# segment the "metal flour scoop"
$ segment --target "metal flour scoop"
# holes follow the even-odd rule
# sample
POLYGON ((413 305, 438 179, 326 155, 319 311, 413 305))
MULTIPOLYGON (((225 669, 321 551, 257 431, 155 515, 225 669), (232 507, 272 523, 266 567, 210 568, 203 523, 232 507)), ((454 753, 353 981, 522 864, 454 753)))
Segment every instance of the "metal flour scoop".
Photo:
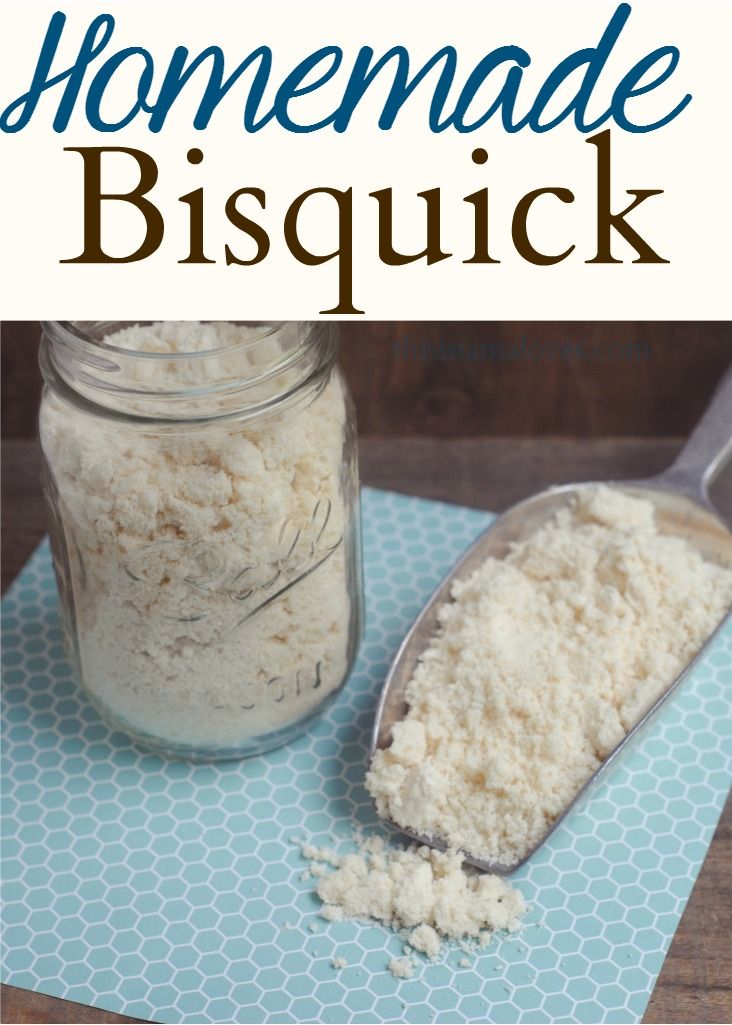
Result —
MULTIPOLYGON (((705 414, 673 465, 658 477, 637 481, 603 482, 628 494, 645 498, 654 504, 657 526, 663 532, 684 537, 710 560, 732 568, 732 534, 710 502, 707 488, 732 452, 732 364, 722 380, 705 414)), ((403 717, 407 709, 403 694, 420 656, 437 630, 437 609, 449 600, 452 583, 456 577, 466 577, 489 556, 500 559, 507 554, 512 544, 525 539, 583 490, 595 486, 599 481, 553 487, 517 504, 499 517, 472 545, 438 587, 405 638, 390 669, 379 700, 370 748, 370 759, 376 750, 390 744, 392 725, 403 717)), ((603 762, 541 839, 520 862, 510 866, 490 864, 463 852, 467 861, 479 869, 504 874, 513 871, 530 858, 583 796, 605 773, 629 742, 679 686, 708 646, 709 641, 603 762)), ((419 835, 392 823, 408 836, 430 846, 444 849, 446 845, 441 838, 419 835)))

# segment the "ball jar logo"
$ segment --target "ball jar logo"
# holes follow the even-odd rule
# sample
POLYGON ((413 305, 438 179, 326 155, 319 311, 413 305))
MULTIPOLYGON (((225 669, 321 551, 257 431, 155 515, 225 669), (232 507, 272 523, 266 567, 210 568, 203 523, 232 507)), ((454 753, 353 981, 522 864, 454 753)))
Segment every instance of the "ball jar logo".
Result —
POLYGON ((307 523, 300 527, 289 518, 282 524, 273 556, 264 560, 258 552, 237 550, 231 542, 203 539, 176 539, 155 541, 139 548, 124 561, 124 569, 129 579, 153 590, 154 596, 151 605, 155 615, 173 622, 194 623, 222 613, 233 613, 234 622, 227 630, 236 629, 281 597, 325 562, 342 543, 342 535, 331 526, 332 505, 330 498, 317 502, 307 523))

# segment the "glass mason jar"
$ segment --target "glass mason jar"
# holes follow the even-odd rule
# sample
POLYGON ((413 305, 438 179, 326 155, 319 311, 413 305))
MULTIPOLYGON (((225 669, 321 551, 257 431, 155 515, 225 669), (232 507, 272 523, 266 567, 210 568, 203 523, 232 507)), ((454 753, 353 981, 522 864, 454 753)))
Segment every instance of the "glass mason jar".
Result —
POLYGON ((337 365, 337 327, 323 323, 46 322, 39 355, 45 384, 39 419, 53 554, 69 651, 79 680, 105 721, 143 746, 174 757, 207 760, 245 757, 289 742, 324 708, 348 678, 362 630, 362 590, 358 481, 354 408, 337 365))

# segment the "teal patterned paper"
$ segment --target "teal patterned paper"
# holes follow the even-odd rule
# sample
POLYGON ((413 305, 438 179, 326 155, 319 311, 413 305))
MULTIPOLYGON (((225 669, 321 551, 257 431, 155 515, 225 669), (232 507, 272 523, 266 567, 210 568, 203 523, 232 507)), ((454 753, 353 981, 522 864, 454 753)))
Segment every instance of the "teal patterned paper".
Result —
POLYGON ((368 626, 353 676, 326 716, 302 740, 262 758, 213 766, 173 763, 143 753, 107 730, 78 691, 64 658, 50 558, 44 543, 3 602, 4 765, 3 828, 4 979, 8 983, 160 1022, 638 1022, 714 831, 730 782, 732 754, 732 626, 729 622, 688 682, 608 779, 515 878, 532 907, 527 926, 516 936, 500 937, 462 969, 463 952, 453 949, 441 964, 422 963, 411 981, 397 981, 386 970, 388 959, 401 951, 400 939, 381 928, 353 922, 326 923, 316 915, 319 906, 292 835, 332 843, 330 835, 348 836, 355 824, 379 828, 362 779, 375 702, 385 671, 408 626, 438 580, 491 517, 481 512, 370 490, 363 493, 368 626), (349 966, 339 971, 330 964, 334 955, 346 958, 349 966))

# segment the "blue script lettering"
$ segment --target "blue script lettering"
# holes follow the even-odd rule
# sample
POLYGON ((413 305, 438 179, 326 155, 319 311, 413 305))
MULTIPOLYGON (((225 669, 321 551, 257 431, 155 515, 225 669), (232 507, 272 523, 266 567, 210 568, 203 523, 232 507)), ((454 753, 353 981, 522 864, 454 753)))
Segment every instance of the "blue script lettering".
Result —
POLYGON ((66 129, 75 105, 87 67, 91 62, 106 46, 112 35, 115 22, 110 14, 99 15, 91 22, 84 36, 75 64, 70 68, 52 77, 48 77, 67 17, 63 13, 57 12, 51 17, 29 90, 11 103, 0 116, 0 128, 5 132, 16 132, 26 127, 36 109, 41 93, 67 80, 53 123, 54 131, 61 132, 66 129), (17 111, 18 117, 13 121, 13 116, 17 111))
POLYGON ((262 125, 257 123, 257 112, 271 71, 272 53, 268 47, 260 47, 247 56, 228 77, 224 79, 225 57, 220 47, 211 46, 202 51, 186 68, 189 52, 184 46, 178 46, 175 50, 165 75, 157 100, 151 107, 151 115, 148 126, 151 131, 156 133, 161 130, 173 104, 184 87, 198 69, 209 61, 212 65, 203 95, 193 121, 193 127, 200 131, 207 127, 218 104, 251 65, 257 65, 253 83, 248 93, 244 111, 244 124, 247 131, 254 132, 262 125))
POLYGON ((363 96, 376 80, 386 80, 389 88, 376 122, 381 130, 390 131, 404 107, 417 90, 431 90, 427 123, 435 134, 450 128, 459 133, 472 133, 497 116, 506 132, 547 132, 572 117, 579 132, 592 133, 610 120, 626 132, 643 133, 659 129, 678 117, 693 98, 687 93, 652 123, 632 118, 630 111, 631 101, 660 87, 670 79, 679 64, 679 48, 664 45, 645 55, 626 71, 613 91, 609 106, 593 118, 588 113, 594 93, 631 14, 631 4, 619 3, 596 46, 579 49, 562 59, 545 79, 532 99, 527 96, 522 72, 531 65, 531 54, 517 45, 499 46, 482 57, 461 82, 458 78, 458 50, 446 44, 412 72, 408 47, 396 45, 378 57, 368 45, 360 48, 348 69, 341 47, 329 44, 305 56, 278 83, 272 83, 273 51, 265 44, 253 50, 229 73, 224 50, 210 45, 193 57, 185 46, 177 46, 161 74, 156 75, 155 57, 142 46, 131 46, 102 57, 112 38, 116 20, 109 14, 100 14, 89 23, 73 65, 58 72, 53 66, 67 17, 59 11, 51 17, 28 90, 8 104, 0 116, 0 130, 7 133, 20 132, 30 122, 44 93, 61 90, 52 124, 55 132, 65 132, 86 80, 85 112, 91 128, 101 132, 117 132, 136 120, 147 117, 147 128, 160 133, 181 91, 199 86, 200 98, 192 121, 194 129, 205 130, 224 99, 251 68, 251 81, 242 88, 243 126, 247 133, 256 133, 272 122, 291 133, 310 133, 330 127, 339 134, 348 130, 363 96), (106 120, 101 110, 111 79, 124 73, 132 77, 134 93, 125 113, 116 120, 106 120), (297 99, 316 93, 343 72, 344 85, 321 93, 326 107, 317 120, 309 121, 296 115, 297 99), (585 68, 577 91, 558 113, 547 115, 550 105, 571 75, 585 68), (479 105, 477 97, 492 75, 497 79, 493 93, 479 105), (275 95, 270 109, 262 111, 264 92, 271 83, 275 95), (519 98, 526 115, 517 118, 519 98), (151 98, 156 81, 160 82, 155 100, 151 98))
POLYGON ((396 59, 396 65, 391 86, 378 121, 378 126, 383 130, 391 129, 401 108, 417 87, 435 67, 445 63, 435 87, 429 113, 429 124, 432 131, 439 131, 439 117, 455 76, 457 65, 457 53, 454 47, 444 47, 430 58, 410 80, 409 75, 409 53, 405 46, 397 46, 390 49, 371 66, 375 54, 371 47, 362 47, 359 51, 341 103, 332 121, 336 131, 342 133, 347 130, 357 106, 367 89, 379 74, 396 59))

